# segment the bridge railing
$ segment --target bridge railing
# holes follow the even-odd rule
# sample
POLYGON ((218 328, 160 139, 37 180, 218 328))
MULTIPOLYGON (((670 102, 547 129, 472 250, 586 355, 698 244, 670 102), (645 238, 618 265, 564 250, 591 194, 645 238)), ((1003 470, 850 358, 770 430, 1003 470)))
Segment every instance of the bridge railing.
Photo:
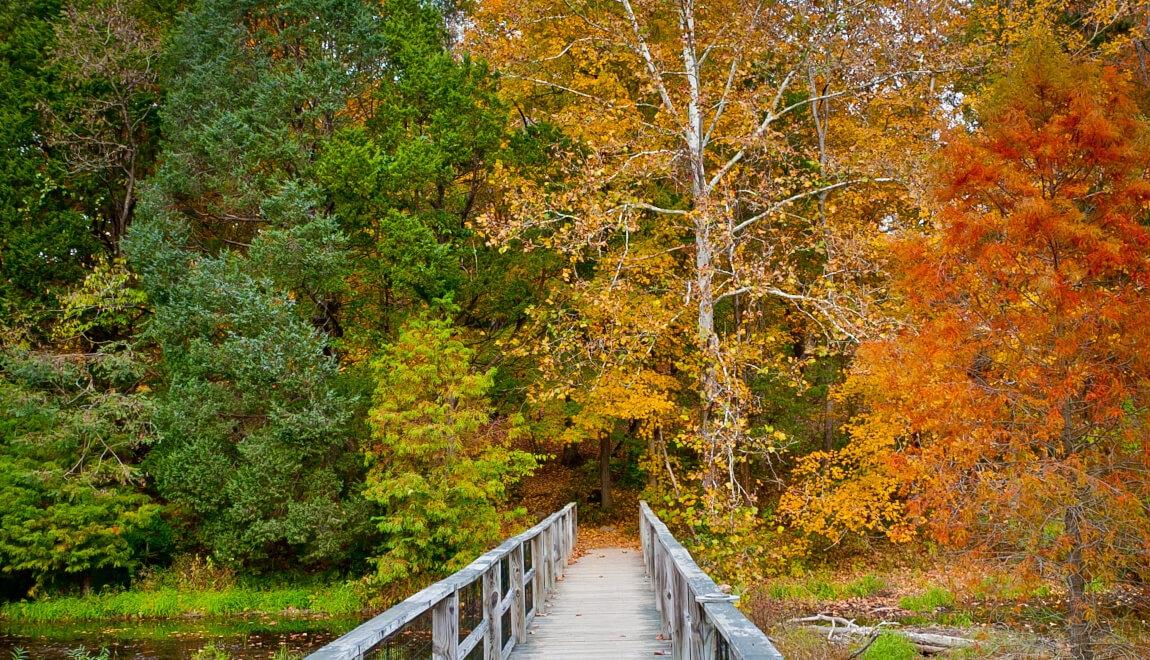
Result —
POLYGON ((698 566, 689 553, 675 538, 645 502, 640 502, 640 536, 646 569, 653 582, 657 607, 660 613, 665 633, 669 633, 672 643, 672 656, 677 660, 753 660, 782 659, 781 655, 762 631, 734 606, 735 597, 722 592, 711 578, 698 566))
POLYGON ((434 658, 438 660, 502 660, 508 657, 516 644, 526 640, 527 627, 563 572, 575 545, 577 530, 577 511, 575 503, 570 503, 525 532, 508 539, 461 570, 415 594, 308 656, 310 660, 348 660, 365 658, 434 658))

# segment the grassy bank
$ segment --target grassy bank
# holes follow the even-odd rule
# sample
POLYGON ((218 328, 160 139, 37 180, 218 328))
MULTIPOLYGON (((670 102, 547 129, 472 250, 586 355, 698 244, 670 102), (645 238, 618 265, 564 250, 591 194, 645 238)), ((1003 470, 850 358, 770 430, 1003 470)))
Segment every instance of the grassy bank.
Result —
POLYGON ((223 589, 197 590, 180 590, 173 588, 149 590, 134 590, 70 597, 52 597, 0 605, 0 618, 12 621, 38 622, 71 621, 129 618, 157 618, 230 616, 246 614, 313 614, 332 616, 355 614, 364 610, 368 604, 357 585, 344 583, 293 588, 263 588, 236 586, 223 589))

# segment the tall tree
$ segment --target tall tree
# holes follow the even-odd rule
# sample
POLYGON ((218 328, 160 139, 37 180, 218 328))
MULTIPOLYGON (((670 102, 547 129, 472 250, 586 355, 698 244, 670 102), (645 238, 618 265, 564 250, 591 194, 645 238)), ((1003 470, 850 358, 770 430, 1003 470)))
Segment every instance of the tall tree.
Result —
POLYGON ((897 251, 900 289, 911 326, 896 337, 863 347, 856 379, 874 403, 863 431, 881 436, 896 453, 892 460, 913 482, 907 514, 936 538, 995 559, 1015 558, 1034 575, 1058 576, 1065 582, 1069 633, 1075 658, 1091 658, 1091 583, 1109 584, 1129 569, 1145 571, 1150 527, 1148 426, 1150 363, 1145 349, 1150 343, 1150 230, 1145 222, 1150 205, 1150 127, 1139 113, 1123 73, 1070 58, 1041 37, 1012 60, 1006 74, 988 91, 979 108, 978 133, 953 135, 938 169, 938 234, 905 237, 897 251))
POLYGON ((163 351, 165 386, 157 397, 157 445, 148 460, 160 493, 176 503, 195 540, 227 561, 266 565, 339 561, 367 523, 364 504, 353 486, 360 469, 349 450, 349 426, 355 400, 343 391, 331 340, 342 333, 339 311, 348 271, 347 239, 327 207, 313 170, 320 143, 353 119, 345 112, 350 100, 363 94, 380 67, 378 7, 358 0, 296 0, 285 2, 207 0, 181 18, 168 50, 172 65, 168 102, 162 113, 166 156, 141 201, 141 218, 129 235, 127 249, 157 309, 149 330, 163 351))
POLYGON ((89 213, 92 233, 110 255, 119 256, 120 242, 133 218, 140 182, 151 172, 158 142, 160 87, 160 47, 173 2, 150 3, 137 0, 83 0, 69 3, 56 26, 55 45, 50 60, 66 92, 60 98, 41 101, 41 109, 51 117, 46 136, 48 143, 59 149, 73 186, 91 188, 89 213))
MULTIPOLYGON (((676 288, 693 323, 693 361, 699 401, 694 440, 710 505, 744 502, 749 492, 736 476, 748 455, 760 454, 748 420, 753 398, 747 388, 761 350, 754 322, 780 298, 831 327, 834 336, 858 338, 866 328, 872 296, 844 294, 852 280, 860 281, 872 272, 831 252, 810 212, 816 201, 835 223, 830 194, 889 181, 901 171, 853 162, 849 151, 867 140, 841 141, 832 153, 826 128, 832 105, 850 97, 857 108, 871 107, 869 102, 910 93, 935 104, 927 77, 917 86, 913 73, 928 73, 920 62, 939 42, 950 8, 946 3, 833 3, 647 1, 481 4, 473 41, 505 72, 507 93, 527 122, 543 119, 564 128, 578 146, 563 154, 575 176, 561 185, 528 186, 509 173, 507 203, 484 218, 490 231, 499 238, 520 238, 578 255, 595 255, 626 279, 636 262, 630 256, 631 236, 647 226, 678 237, 664 248, 688 253, 676 288), (820 249, 822 243, 832 265, 807 277, 801 258, 820 249)), ((871 119, 882 125, 890 115, 881 112, 871 119)))
POLYGON ((0 6, 0 32, 6 36, 0 43, 0 88, 5 89, 0 101, 0 328, 8 339, 27 335, 36 341, 44 340, 49 323, 45 307, 52 305, 55 292, 82 279, 85 267, 100 250, 100 244, 88 230, 83 194, 64 185, 67 178, 65 162, 44 139, 50 131, 50 123, 41 110, 41 104, 58 100, 65 92, 50 62, 55 39, 54 22, 62 8, 58 0, 21 0, 0 6))

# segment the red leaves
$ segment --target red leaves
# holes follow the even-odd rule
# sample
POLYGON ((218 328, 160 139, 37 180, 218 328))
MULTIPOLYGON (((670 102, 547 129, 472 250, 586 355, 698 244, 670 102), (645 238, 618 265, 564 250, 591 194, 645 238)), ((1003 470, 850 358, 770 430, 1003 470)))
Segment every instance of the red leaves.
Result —
POLYGON ((1026 54, 987 96, 978 135, 957 135, 941 156, 937 236, 908 239, 897 246, 894 265, 912 327, 894 340, 862 347, 852 386, 869 397, 873 408, 863 429, 900 428, 893 456, 882 464, 905 480, 913 496, 905 513, 930 521, 928 531, 943 542, 1063 562, 1070 542, 1060 523, 1068 507, 1098 513, 1075 543, 1094 544, 1086 556, 1102 572, 1126 561, 1141 561, 1122 550, 1150 542, 1150 519, 1145 508, 1132 505, 1150 499, 1150 455, 1146 450, 1150 390, 1150 236, 1143 222, 1150 201, 1148 127, 1138 116, 1126 83, 1114 73, 1037 48, 1026 54))

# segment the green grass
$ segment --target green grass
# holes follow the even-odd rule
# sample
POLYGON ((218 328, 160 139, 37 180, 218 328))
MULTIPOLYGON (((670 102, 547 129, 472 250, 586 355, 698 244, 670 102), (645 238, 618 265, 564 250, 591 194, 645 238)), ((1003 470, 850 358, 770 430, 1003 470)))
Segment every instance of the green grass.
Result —
POLYGON ((940 608, 946 608, 953 607, 955 603, 955 597, 952 591, 939 587, 932 587, 922 593, 904 597, 900 601, 900 607, 906 610, 922 613, 932 612, 940 608))
POLYGON ((70 621, 128 618, 171 618, 185 616, 217 617, 259 613, 310 612, 333 616, 357 613, 363 610, 367 604, 352 583, 300 588, 269 588, 235 587, 220 590, 184 591, 168 588, 151 591, 126 591, 75 597, 59 597, 4 604, 0 608, 0 618, 14 621, 35 622, 70 621))
POLYGON ((919 653, 914 645, 904 637, 896 633, 881 633, 860 657, 866 660, 912 660, 919 657, 919 653))
POLYGON ((875 575, 869 574, 850 581, 829 581, 815 577, 799 582, 777 582, 768 586, 767 591, 769 597, 776 600, 782 600, 806 602, 830 601, 853 597, 867 597, 878 593, 887 588, 886 581, 875 575))

